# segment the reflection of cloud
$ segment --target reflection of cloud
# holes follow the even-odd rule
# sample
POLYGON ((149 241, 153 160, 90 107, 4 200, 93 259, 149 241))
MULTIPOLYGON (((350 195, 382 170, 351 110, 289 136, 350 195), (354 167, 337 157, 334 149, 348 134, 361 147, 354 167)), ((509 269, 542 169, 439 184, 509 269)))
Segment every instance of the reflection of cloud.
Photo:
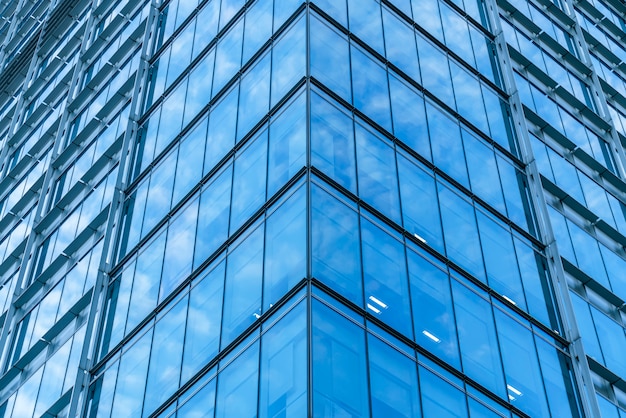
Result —
POLYGON ((305 44, 305 20, 301 19, 291 30, 274 45, 272 53, 273 64, 272 69, 272 96, 271 105, 274 105, 295 83, 299 79, 304 76, 306 67, 305 44))
POLYGON ((239 70, 241 63, 241 49, 243 34, 243 19, 240 20, 220 41, 217 45, 214 75, 213 95, 222 88, 226 81, 234 75, 239 70))

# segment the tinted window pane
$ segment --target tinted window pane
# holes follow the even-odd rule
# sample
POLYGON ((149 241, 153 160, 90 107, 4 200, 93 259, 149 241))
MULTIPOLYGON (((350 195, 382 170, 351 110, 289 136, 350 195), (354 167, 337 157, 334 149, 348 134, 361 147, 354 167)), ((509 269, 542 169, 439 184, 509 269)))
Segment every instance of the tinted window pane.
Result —
POLYGON ((261 357, 260 400, 259 417, 264 418, 299 418, 307 415, 307 345, 306 303, 301 303, 275 325, 263 336, 261 357))
POLYGON ((312 349, 313 363, 313 412, 315 417, 337 417, 341 416, 356 417, 369 417, 368 404, 365 341, 364 331, 354 324, 314 299, 313 304, 313 345, 312 349))
POLYGON ((358 214, 332 197, 315 185, 311 190, 313 207, 312 212, 312 246, 313 276, 330 286, 355 303, 362 306, 361 261, 360 256, 358 214))
POLYGON ((356 193, 356 178, 355 149, 352 119, 316 94, 311 94, 311 163, 350 191, 356 193))
POLYGON ((363 268, 366 304, 367 310, 397 330, 408 336, 412 335, 408 286, 404 249, 402 242, 389 235, 366 219, 361 220, 363 251, 363 268))
POLYGON ((250 347, 242 354, 238 357, 218 375, 216 407, 215 418, 228 418, 233 417, 252 418, 257 416, 258 380, 259 342, 257 342, 250 347))
POLYGON ((372 418, 403 417, 412 418, 421 416, 420 411, 416 364, 408 358, 378 339, 368 335, 368 347, 370 374, 370 382, 372 413, 372 418))

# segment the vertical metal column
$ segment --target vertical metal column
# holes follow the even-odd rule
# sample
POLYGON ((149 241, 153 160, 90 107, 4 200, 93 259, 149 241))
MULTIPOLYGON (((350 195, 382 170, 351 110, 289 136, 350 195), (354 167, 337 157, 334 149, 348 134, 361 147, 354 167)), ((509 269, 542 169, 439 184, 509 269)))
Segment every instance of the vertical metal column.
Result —
POLYGON ((522 105, 512 72, 511 60, 500 22, 499 9, 495 0, 484 0, 495 37, 496 50, 496 58, 503 72, 503 81, 506 92, 510 95, 509 104, 511 111, 521 159, 526 165, 525 170, 531 196, 530 203, 536 214, 539 232, 542 242, 547 245, 545 250, 551 279, 550 284, 554 294, 559 316, 564 328, 565 338, 572 343, 569 348, 573 365, 574 374, 581 398, 584 415, 590 417, 600 417, 600 411, 595 396, 592 379, 586 356, 581 343, 581 338, 575 319, 574 313, 562 264, 547 210, 547 206, 539 174, 528 135, 528 129, 522 105))

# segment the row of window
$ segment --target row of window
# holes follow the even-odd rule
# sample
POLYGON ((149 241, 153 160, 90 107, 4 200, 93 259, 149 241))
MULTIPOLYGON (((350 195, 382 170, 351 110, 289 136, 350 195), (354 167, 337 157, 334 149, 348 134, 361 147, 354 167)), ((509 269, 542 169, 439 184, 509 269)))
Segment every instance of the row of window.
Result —
POLYGON ((552 98, 548 96, 538 88, 532 84, 525 78, 515 72, 514 74, 515 82, 519 92, 522 103, 554 128, 559 133, 563 135, 605 167, 615 173, 616 171, 614 159, 609 145, 599 136, 567 111, 552 98))
POLYGON ((117 177, 118 165, 116 165, 101 181, 90 190, 73 210, 56 226, 52 228, 52 232, 42 234, 45 238, 37 245, 28 279, 30 283, 60 256, 69 257, 72 251, 68 251, 68 246, 80 235, 84 235, 93 221, 103 222, 102 215, 108 213, 105 209, 110 205, 117 177))
MULTIPOLYGON (((607 49, 613 54, 622 62, 626 61, 626 49, 624 46, 622 41, 614 39, 613 36, 609 35, 605 29, 592 21, 588 16, 577 8, 576 7, 578 21, 582 28, 594 39, 602 46, 607 49)), ((591 51, 597 49, 597 46, 590 42, 587 43, 591 51)))
MULTIPOLYGON (((70 326, 71 334, 63 336, 68 340, 59 341, 60 346, 49 345, 47 351, 37 364, 36 369, 6 401, 0 405, 0 417, 4 418, 42 416, 46 413, 62 395, 66 395, 64 402, 68 403, 70 391, 74 385, 76 379, 86 328, 83 323, 76 323, 76 331, 70 326)), ((20 373, 17 379, 13 380, 9 386, 5 386, 2 396, 16 390, 13 384, 19 384, 20 373)), ((55 415, 61 411, 56 410, 50 415, 55 415)), ((35 366, 31 362, 30 366, 35 366)))
POLYGON ((535 158, 539 172, 584 206, 621 233, 626 235, 626 205, 581 171, 559 154, 539 140, 533 135, 529 133, 535 158))
POLYGON ((462 417, 477 414, 490 417, 508 417, 510 413, 501 404, 508 402, 531 416, 579 416, 566 357, 544 340, 535 336, 521 324, 498 309, 494 309, 469 289, 458 283, 454 290, 458 299, 457 312, 464 352, 476 356, 474 364, 465 356, 469 370, 476 373, 486 373, 478 384, 495 375, 501 386, 497 393, 505 399, 498 404, 423 356, 417 366, 415 351, 326 294, 314 288, 311 305, 303 301, 304 292, 300 291, 274 314, 262 319, 260 327, 249 331, 245 339, 218 355, 214 332, 216 311, 230 312, 211 295, 222 295, 223 261, 186 293, 176 299, 126 345, 120 354, 107 361, 90 388, 89 416, 106 417, 129 411, 134 415, 148 416, 158 408, 160 416, 189 416, 200 412, 205 416, 258 416, 276 416, 282 414, 299 416, 307 413, 307 373, 312 374, 312 406, 314 416, 407 416, 462 417), (504 363, 489 364, 484 353, 500 345, 504 363), (496 321, 489 329, 481 328, 484 314, 496 321), (184 384, 200 370, 204 375, 192 385, 184 384), (177 399, 168 405, 162 405, 177 392, 177 399), (311 323, 307 325, 307 308, 312 310, 311 323), (311 370, 307 372, 307 357, 311 356, 311 370), (190 369, 200 357, 201 365, 190 369), (306 329, 312 328, 310 342, 306 329), (207 373, 205 365, 215 365, 207 373), (165 340, 168 344, 154 344, 165 340))
POLYGON ((81 150, 76 150, 75 154, 70 159, 75 158, 75 160, 66 165, 58 176, 52 180, 52 197, 47 202, 49 210, 58 202, 63 198, 68 191, 78 184, 80 179, 86 182, 92 181, 94 176, 90 176, 87 180, 88 172, 92 172, 102 166, 101 162, 111 159, 111 155, 115 156, 114 152, 107 153, 115 143, 121 140, 120 138, 124 135, 128 121, 130 110, 130 106, 128 103, 125 108, 96 135, 94 139, 80 145, 84 148, 81 150))
POLYGON ((124 209, 125 223, 124 235, 121 240, 119 259, 128 252, 160 222, 162 218, 209 173, 210 179, 200 192, 203 212, 207 210, 206 205, 223 208, 225 217, 219 230, 211 233, 217 246, 224 242, 229 233, 233 233, 301 168, 306 165, 306 96, 300 93, 270 118, 269 123, 264 124, 256 134, 233 154, 236 108, 238 89, 237 85, 203 120, 177 144, 129 195, 124 209), (222 161, 227 154, 232 156, 226 162, 222 161))
POLYGON ((585 230, 548 206, 551 224, 557 242, 560 255, 569 261, 597 282, 621 298, 626 300, 626 283, 624 275, 626 260, 612 250, 598 241, 585 230))
POLYGON ((571 53, 576 57, 580 59, 581 55, 572 36, 568 30, 563 28, 563 23, 557 23, 552 16, 550 17, 536 5, 532 1, 522 0, 506 0, 512 4, 534 24, 538 26, 541 30, 541 31, 546 33, 560 44, 565 49, 571 53))
POLYGON ((524 58, 541 69, 546 74, 576 97, 580 102, 585 104, 592 110, 597 112, 596 106, 591 94, 591 90, 588 84, 582 80, 540 47, 539 45, 533 42, 526 36, 504 19, 501 20, 503 30, 508 43, 520 52, 524 58))
POLYGON ((64 274, 56 274, 63 277, 59 279, 55 278, 48 280, 53 283, 57 281, 47 293, 38 301, 34 307, 29 307, 28 303, 21 308, 31 309, 25 314, 21 311, 17 311, 22 318, 15 321, 13 332, 9 331, 6 341, 10 342, 3 369, 5 372, 12 366, 60 320, 92 287, 95 281, 102 250, 102 240, 86 254, 64 274))
MULTIPOLYGON (((306 275, 306 209, 305 187, 300 186, 290 195, 281 199, 267 210, 263 217, 227 246, 220 256, 215 256, 213 235, 224 222, 222 214, 205 210, 200 218, 197 213, 197 200, 180 216, 174 219, 168 229, 154 238, 138 256, 125 265, 124 269, 109 286, 105 324, 102 331, 99 359, 104 356, 160 305, 165 313, 183 297, 184 305, 192 303, 185 349, 192 354, 184 363, 184 375, 187 379, 196 372, 221 349, 225 348, 306 275), (171 293, 209 256, 218 259, 185 286, 182 293, 163 308, 163 300, 171 300, 171 293)), ((182 316, 159 313, 175 321, 185 320, 187 313, 182 316)), ((213 211, 219 210, 211 205, 213 211)))
POLYGON ((623 348, 626 343, 626 334, 623 325, 610 318, 595 307, 587 302, 572 291, 570 291, 572 303, 576 317, 576 321, 581 334, 586 354, 600 363, 604 365, 617 375, 622 377, 626 376, 626 360, 623 355, 623 348))
MULTIPOLYGON (((312 275, 400 332, 422 344, 454 366, 460 368, 477 381, 504 397, 504 386, 497 374, 485 374, 501 361, 497 352, 483 359, 485 346, 476 347, 458 333, 457 325, 463 318, 453 318, 462 305, 453 301, 448 274, 412 251, 405 255, 404 240, 379 227, 318 187, 313 185, 311 200, 311 229, 312 275)), ((213 311, 211 321, 217 324, 209 352, 215 354, 220 346, 224 348, 302 278, 306 275, 305 189, 300 188, 285 204, 271 214, 265 224, 230 245, 224 273, 219 273, 219 283, 226 284, 206 294, 223 295, 223 317, 213 311)), ((107 326, 103 332, 102 356, 129 333, 195 269, 226 238, 226 234, 216 234, 221 228, 225 233, 228 222, 222 216, 204 215, 215 221, 208 228, 197 219, 197 202, 172 219, 167 233, 158 234, 136 258, 132 260, 111 287, 107 326)), ((552 327, 559 326, 548 315, 554 308, 547 293, 544 262, 518 238, 501 241, 499 227, 488 217, 478 213, 483 245, 489 246, 486 262, 489 270, 489 284, 501 294, 503 299, 525 310, 529 306, 532 313, 552 327), (517 257, 519 261, 518 285, 511 282, 511 265, 518 264, 517 257)), ((490 308, 486 300, 479 298, 475 306, 465 308, 467 312, 480 311, 487 337, 494 336, 493 325, 486 315, 490 308)), ((478 237, 461 236, 467 231, 461 221, 450 223, 450 236, 452 242, 478 242, 478 237)), ((468 215, 455 212, 466 203, 460 199, 448 205, 449 217, 468 215)), ((453 288, 466 289, 454 279, 453 288)), ((228 214, 211 204, 210 209, 228 214)), ((444 187, 440 192, 454 194, 444 187)))
MULTIPOLYGON (((391 102, 393 110, 394 133, 405 144, 436 165, 437 169, 442 171, 523 228, 534 234, 533 218, 526 202, 526 186, 522 171, 511 164, 510 160, 479 139, 468 129, 447 115, 442 109, 396 78, 390 78, 391 102)), ((401 209, 411 213, 411 195, 400 198, 398 194, 397 171, 401 163, 395 163, 395 154, 403 149, 376 133, 359 117, 346 112, 344 108, 326 96, 314 92, 311 96, 311 162, 348 190, 360 196, 397 223, 401 225, 401 209)), ((440 250, 440 239, 435 239, 431 245, 440 250)))
MULTIPOLYGON (((391 36, 386 36, 385 41, 396 47, 388 49, 398 55, 386 57, 400 69, 410 75, 417 69, 421 69, 421 81, 426 89, 485 133, 505 149, 515 150, 510 124, 508 107, 495 91, 477 78, 418 33, 414 33, 409 26, 397 22, 392 25, 394 29, 405 28, 407 32, 400 30, 389 31, 391 36), (417 43, 416 53, 406 54, 406 45, 412 45, 415 39, 417 43)), ((320 81, 347 102, 352 104, 389 132, 393 132, 389 95, 388 75, 391 71, 376 59, 361 49, 354 41, 350 41, 313 15, 310 22, 311 75, 320 81), (327 62, 333 62, 333 66, 329 68, 327 62)))
MULTIPOLYGON (((272 1, 258 1, 247 8, 245 13, 232 23, 226 33, 220 35, 219 39, 213 42, 217 32, 218 20, 231 19, 236 9, 232 1, 225 1, 220 10, 220 0, 211 0, 205 4, 199 12, 164 50, 158 53, 158 57, 152 65, 151 84, 151 91, 146 103, 146 108, 159 98, 180 76, 190 64, 208 48, 209 52, 204 52, 204 57, 194 64, 188 77, 193 91, 203 105, 218 94, 229 80, 242 68, 267 40, 278 31, 285 21, 296 10, 297 0, 287 4, 283 1, 278 8, 280 13, 272 14, 272 1)), ((274 63, 275 72, 280 68, 284 70, 289 63, 284 50, 275 58, 281 60, 274 63)), ((168 18, 161 21, 167 31, 168 18)), ((273 40, 274 48, 283 49, 276 46, 277 40, 273 40)), ((196 113, 188 115, 192 118, 196 113)), ((304 54, 304 44, 301 50, 304 54)))
MULTIPOLYGON (((210 115, 206 115, 197 123, 204 125, 209 124, 207 135, 207 163, 205 173, 209 170, 266 115, 305 74, 306 61, 305 56, 305 20, 301 18, 281 36, 275 40, 273 48, 258 58, 258 61, 236 80, 234 86, 221 94, 218 102, 210 104, 210 115)), ((150 164, 197 114, 223 89, 224 77, 219 88, 211 77, 213 65, 218 62, 221 44, 217 43, 218 50, 209 52, 198 64, 152 113, 148 120, 142 124, 143 131, 139 138, 135 153, 135 168, 132 174, 134 178, 150 164)), ((191 135, 204 135, 203 128, 195 126, 191 135)), ((226 69, 229 78, 235 75, 237 67, 226 69)), ((216 66, 215 73, 222 72, 221 66, 216 66)), ((204 144, 199 147, 204 150, 204 144)))

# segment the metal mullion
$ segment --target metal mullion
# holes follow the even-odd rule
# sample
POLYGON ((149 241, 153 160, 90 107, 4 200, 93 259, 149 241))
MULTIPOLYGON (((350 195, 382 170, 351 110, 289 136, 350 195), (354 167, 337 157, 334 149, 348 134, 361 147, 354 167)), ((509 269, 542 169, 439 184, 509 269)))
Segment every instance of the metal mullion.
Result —
MULTIPOLYGON (((504 84, 512 94, 509 99, 511 106, 511 115, 519 149, 522 158, 526 164, 526 176, 528 184, 529 194, 528 199, 535 212, 537 225, 539 232, 547 246, 544 251, 547 257, 548 271, 550 275, 549 283, 554 299, 558 321, 562 324, 566 339, 571 342, 569 349, 571 353, 573 366, 574 382, 577 387, 583 409, 582 413, 587 416, 600 416, 599 409, 593 388, 593 382, 581 340, 567 286, 559 253, 557 248, 537 167, 530 142, 527 124, 511 67, 511 60, 500 24, 499 9, 495 0, 486 0, 488 12, 497 32, 496 41, 497 55, 500 65, 504 72, 504 84)), ((579 25, 577 25, 577 35, 581 36, 579 25)))
MULTIPOLYGON (((124 186, 128 161, 131 153, 127 152, 131 147, 133 138, 136 132, 136 110, 148 70, 146 55, 148 41, 155 28, 157 14, 154 0, 152 0, 149 14, 146 18, 147 22, 143 38, 140 66, 135 73, 133 96, 131 100, 131 112, 125 130, 115 188, 109 209, 104 236, 103 247, 99 263, 98 272, 88 313, 87 328, 71 397, 68 416, 75 416, 78 412, 84 414, 88 405, 88 399, 85 391, 89 384, 89 370, 95 361, 94 357, 98 347, 96 340, 99 336, 99 324, 105 312, 106 295, 108 290, 108 271, 110 267, 108 259, 117 241, 115 239, 114 228, 121 217, 121 211, 124 201, 124 186)), ((93 13, 88 24, 88 29, 95 29, 93 13)), ((84 40, 80 51, 84 52, 86 44, 84 40)), ((92 13, 95 5, 92 1, 92 13)), ((84 39, 89 39, 86 35, 84 39)))

